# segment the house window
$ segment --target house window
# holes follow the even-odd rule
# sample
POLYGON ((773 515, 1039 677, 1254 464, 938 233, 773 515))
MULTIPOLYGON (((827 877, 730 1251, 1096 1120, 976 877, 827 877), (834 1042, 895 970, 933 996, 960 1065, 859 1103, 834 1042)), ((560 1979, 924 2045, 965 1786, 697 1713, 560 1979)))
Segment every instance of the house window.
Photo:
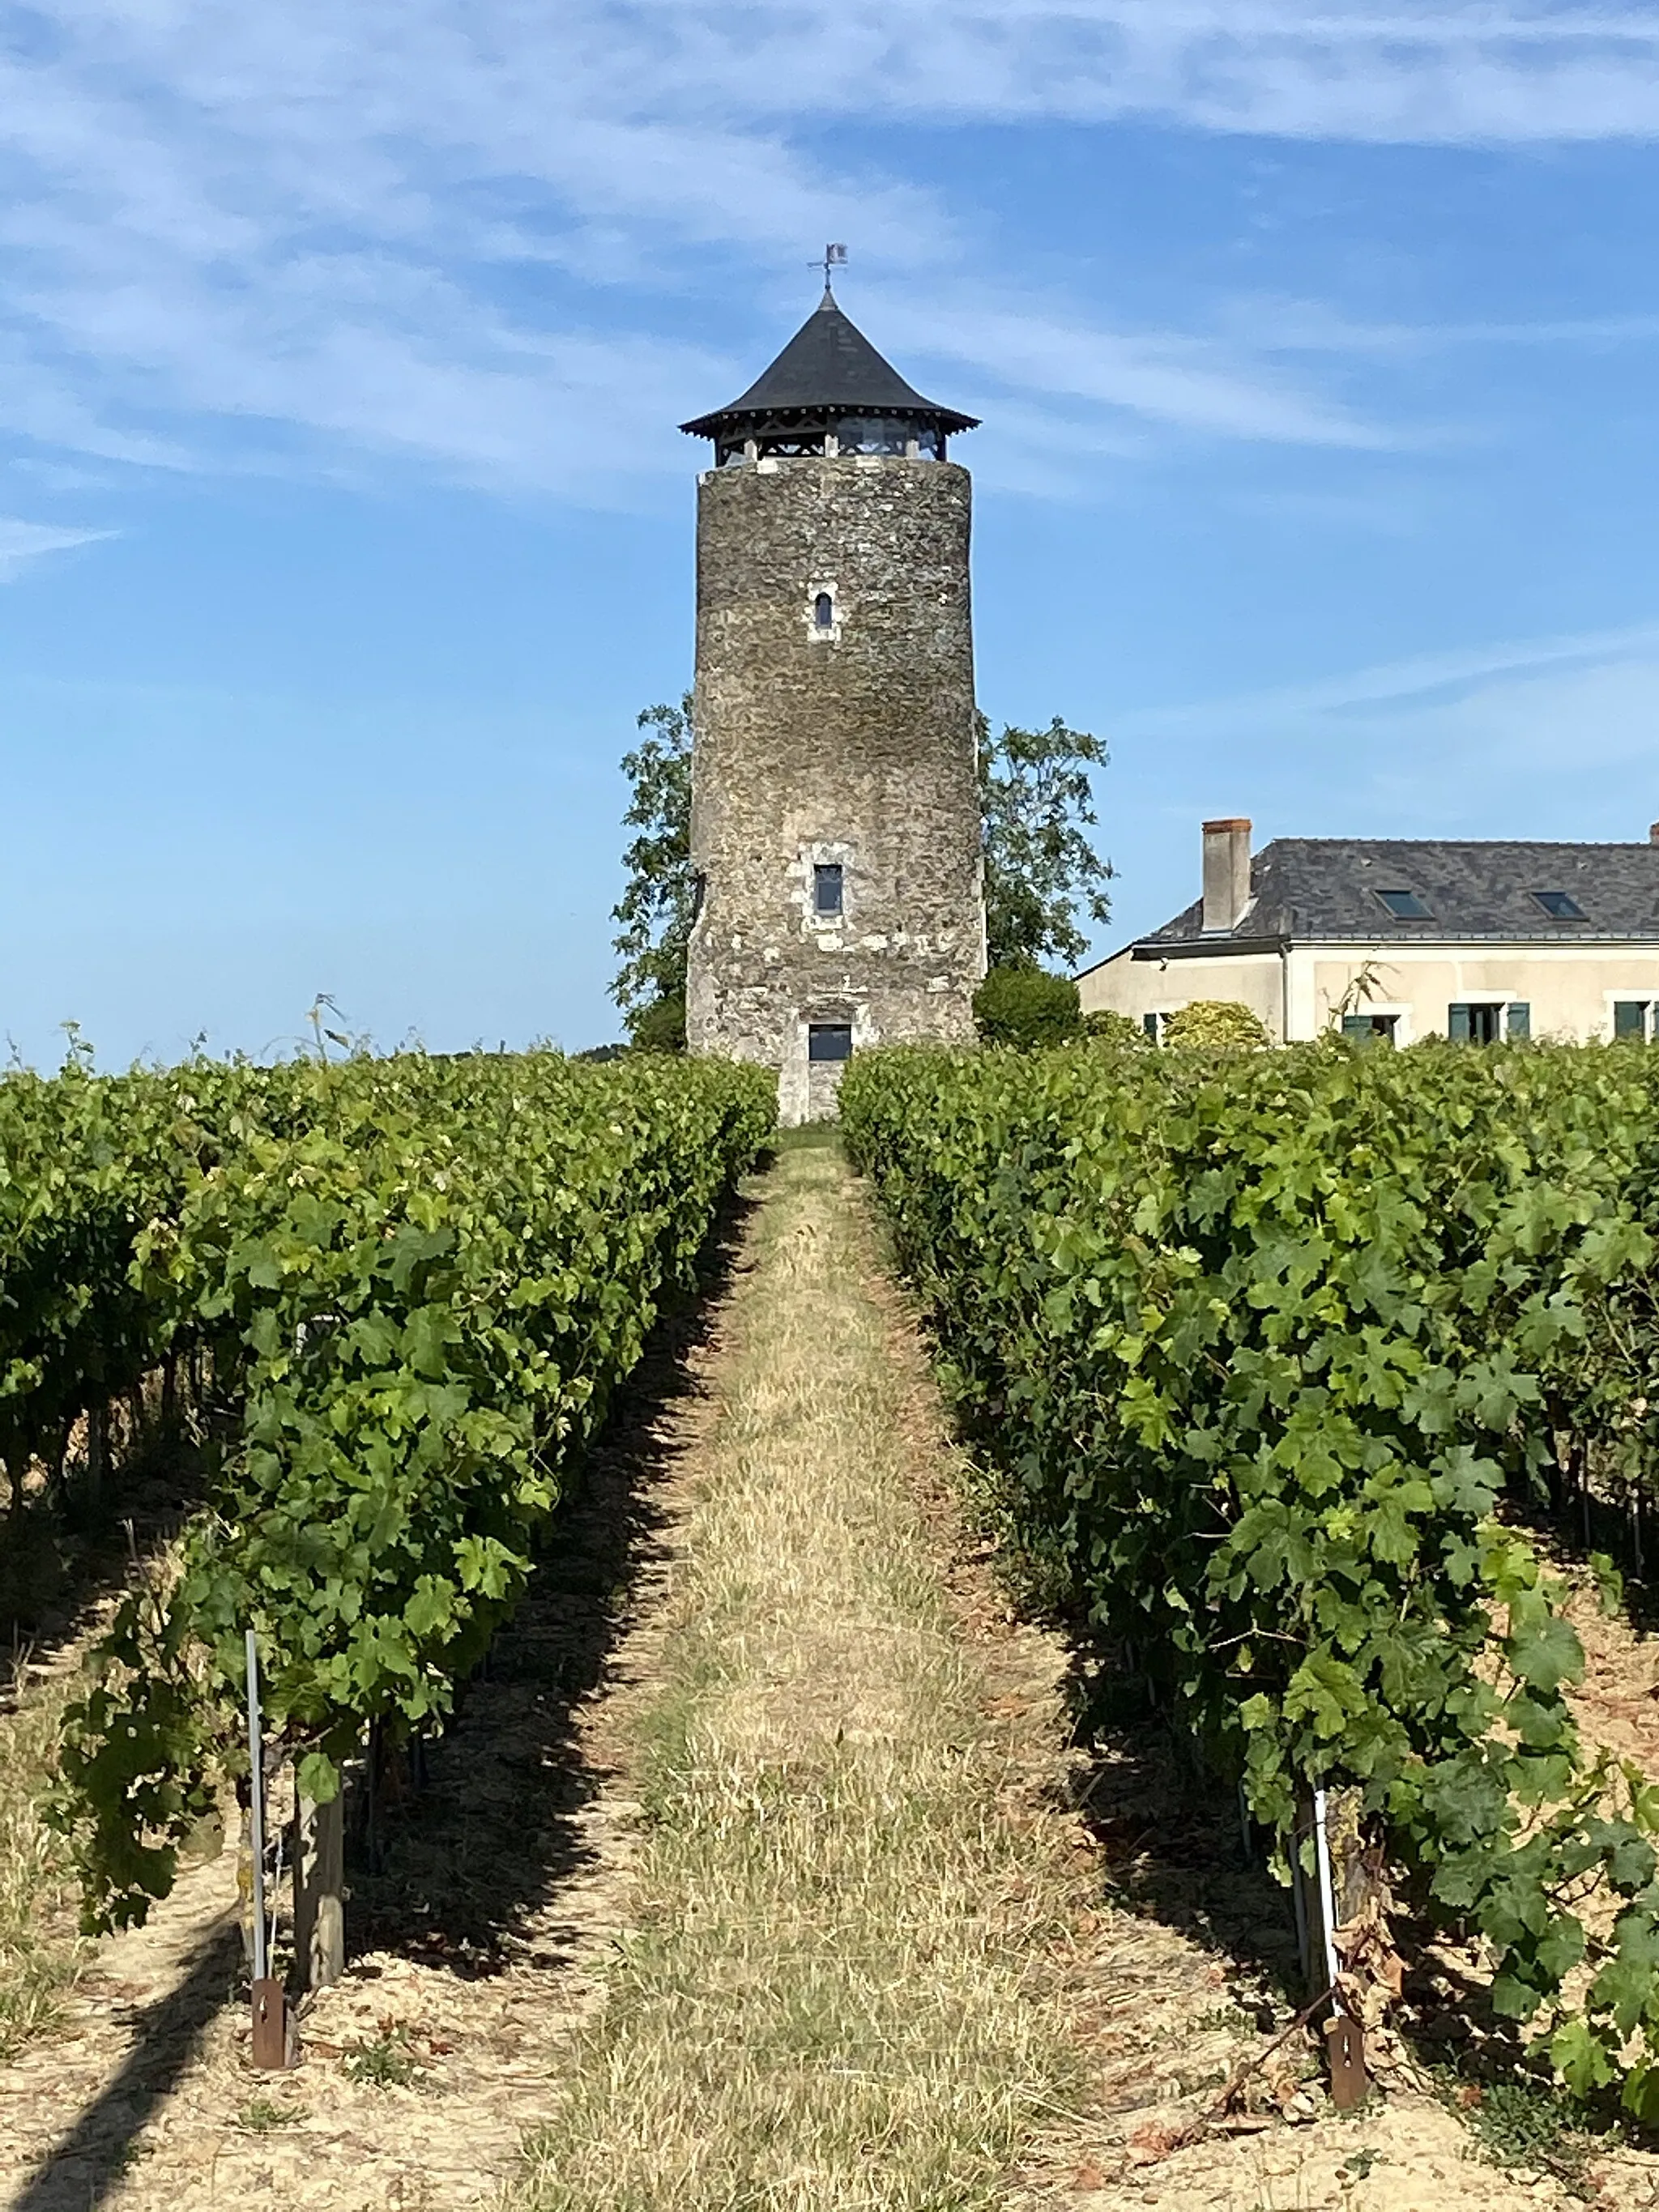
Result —
POLYGON ((1529 895, 1549 919, 1559 921, 1574 921, 1586 919, 1583 910, 1571 896, 1561 890, 1534 890, 1529 895))
POLYGON ((1527 1039, 1530 1033, 1528 1001, 1492 1001, 1453 1004, 1449 1006, 1447 1035, 1452 1040, 1486 1043, 1527 1039))
POLYGON ((1383 1042, 1392 1046, 1396 1041, 1397 1016, 1390 1013, 1362 1013, 1343 1015, 1340 1032, 1346 1040, 1361 1044, 1383 1042))
POLYGON ((1142 1015, 1142 1029, 1151 1042, 1155 1045, 1161 1044, 1166 1016, 1163 1012, 1148 1012, 1142 1015))
POLYGON ((843 913, 843 866, 840 864, 816 864, 813 868, 813 903, 815 914, 820 917, 838 917, 843 913))
POLYGON ((850 1024, 812 1024, 808 1028, 808 1059, 812 1063, 845 1062, 852 1057, 853 1035, 850 1024))
POLYGON ((1432 919, 1431 911, 1425 901, 1415 891, 1403 889, 1378 889, 1374 894, 1393 918, 1403 920, 1432 919))
POLYGON ((1614 1038, 1631 1038, 1648 1042, 1653 1042, 1655 1036, 1655 1002, 1650 1000, 1622 1000, 1614 1001, 1613 1010, 1614 1038))
POLYGON ((833 596, 830 592, 825 591, 816 593, 813 605, 813 619, 815 629, 825 632, 834 628, 835 614, 833 596))

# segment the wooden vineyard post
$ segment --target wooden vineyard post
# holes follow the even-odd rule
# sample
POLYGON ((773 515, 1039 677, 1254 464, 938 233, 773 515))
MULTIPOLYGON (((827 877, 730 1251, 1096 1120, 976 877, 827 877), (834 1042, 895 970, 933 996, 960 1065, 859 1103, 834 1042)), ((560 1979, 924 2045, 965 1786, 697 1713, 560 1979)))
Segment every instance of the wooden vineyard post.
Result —
POLYGON ((289 2064, 286 2004, 281 1981, 270 1976, 264 1889, 264 1777, 263 1735, 258 1698, 258 1661, 255 1632, 246 1631, 251 1826, 252 1959, 251 2059, 254 2069, 281 2069, 289 2064))
POLYGON ((108 1407, 101 1395, 88 1412, 85 1491, 88 1507, 94 1511, 101 1506, 106 1481, 109 1449, 108 1407))
POLYGON ((1342 1965, 1336 1940, 1339 1930, 1359 1917, 1370 1875, 1364 1861, 1359 1820, 1360 1793, 1352 1789, 1330 1792, 1320 1788, 1298 1799, 1292 1865, 1298 1936, 1310 1997, 1331 1992, 1331 2012, 1324 2026, 1333 2102, 1339 2110, 1351 2110, 1363 2100, 1369 2086, 1361 2023, 1350 2012, 1341 1988, 1342 1965), (1303 1839, 1312 1842, 1313 1873, 1303 1867, 1303 1839))
POLYGON ((299 1803, 294 1874, 295 1953, 302 1987, 311 1990, 332 1985, 341 1978, 344 1966, 343 1883, 343 1798, 339 1794, 323 1805, 301 1797, 299 1803))

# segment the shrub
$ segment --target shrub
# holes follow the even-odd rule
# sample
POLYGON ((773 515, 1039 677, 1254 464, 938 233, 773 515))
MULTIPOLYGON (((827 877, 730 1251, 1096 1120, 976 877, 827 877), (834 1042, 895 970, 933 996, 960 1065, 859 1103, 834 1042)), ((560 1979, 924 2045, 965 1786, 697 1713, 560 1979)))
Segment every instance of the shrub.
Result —
POLYGON ((1193 1048, 1212 1050, 1246 1051, 1265 1048, 1273 1042, 1261 1021, 1249 1008, 1238 1002, 1200 1000, 1170 1013, 1164 1025, 1163 1042, 1171 1048, 1193 1048))
POLYGON ((992 968, 975 994, 973 1007, 979 1034, 986 1042, 1011 1045, 1028 1050, 1062 1042, 1078 1033, 1081 1020, 1078 986, 1068 978, 1030 965, 992 968))
POLYGON ((629 1017, 630 1042, 636 1050, 659 1053, 684 1053, 686 1048, 686 1010, 684 998, 677 995, 658 998, 629 1017))
POLYGON ((1143 1026, 1133 1018, 1114 1010, 1100 1010, 1083 1015, 1081 1024, 1082 1034, 1088 1039, 1119 1047, 1146 1048, 1151 1042, 1143 1026))

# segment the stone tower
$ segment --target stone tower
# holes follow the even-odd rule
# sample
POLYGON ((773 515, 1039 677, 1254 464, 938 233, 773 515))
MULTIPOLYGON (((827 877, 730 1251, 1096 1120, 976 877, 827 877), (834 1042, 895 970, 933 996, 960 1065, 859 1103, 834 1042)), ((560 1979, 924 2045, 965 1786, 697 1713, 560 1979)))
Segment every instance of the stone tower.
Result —
POLYGON ((734 403, 682 426, 714 443, 714 465, 699 477, 692 834, 700 903, 690 940, 687 1012, 690 1049, 759 1061, 779 1070, 781 1118, 795 1123, 830 1115, 843 1064, 853 1051, 879 1042, 972 1037, 971 997, 986 966, 969 595, 970 477, 946 458, 946 438, 976 423, 915 392, 848 319, 827 288, 822 303, 757 383, 734 403))

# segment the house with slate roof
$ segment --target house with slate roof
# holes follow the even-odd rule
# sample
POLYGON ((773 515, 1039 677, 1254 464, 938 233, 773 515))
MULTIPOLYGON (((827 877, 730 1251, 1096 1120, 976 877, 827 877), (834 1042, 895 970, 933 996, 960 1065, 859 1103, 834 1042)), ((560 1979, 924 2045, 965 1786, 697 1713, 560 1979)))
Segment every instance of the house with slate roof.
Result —
POLYGON ((1595 844, 1467 840, 1276 839, 1253 854, 1250 821, 1229 817, 1203 824, 1201 896, 1170 921, 1085 972, 1078 980, 1084 1012, 1111 1010, 1137 1019, 1155 1039, 1167 1015, 1197 1000, 1232 1000, 1251 1007, 1277 1042, 1311 1039, 1333 1028, 1402 1045, 1432 1035, 1481 1042, 1528 1036, 1589 1042, 1628 1036, 1659 1042, 1659 823, 1645 842, 1595 844))

